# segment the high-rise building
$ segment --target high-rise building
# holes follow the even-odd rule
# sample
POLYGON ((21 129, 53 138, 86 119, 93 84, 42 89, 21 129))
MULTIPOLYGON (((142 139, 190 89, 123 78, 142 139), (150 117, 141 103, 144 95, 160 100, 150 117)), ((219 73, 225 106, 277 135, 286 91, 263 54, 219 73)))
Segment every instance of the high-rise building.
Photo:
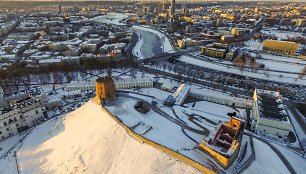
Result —
POLYGON ((256 12, 254 13, 258 13, 259 9, 259 7, 257 6, 254 11, 256 12))
POLYGON ((169 15, 170 17, 174 17, 173 16, 175 12, 175 0, 171 0, 170 2, 169 15))
POLYGON ((162 11, 165 12, 166 10, 166 4, 165 0, 163 0, 162 5, 162 11))
POLYGON ((182 9, 181 13, 186 16, 187 14, 188 13, 186 4, 184 4, 183 3, 182 7, 181 11, 182 9))
POLYGON ((143 10, 144 15, 148 15, 150 8, 151 7, 145 6, 144 5, 143 10))
POLYGON ((223 18, 218 18, 216 21, 216 26, 218 27, 222 25, 223 23, 223 18))

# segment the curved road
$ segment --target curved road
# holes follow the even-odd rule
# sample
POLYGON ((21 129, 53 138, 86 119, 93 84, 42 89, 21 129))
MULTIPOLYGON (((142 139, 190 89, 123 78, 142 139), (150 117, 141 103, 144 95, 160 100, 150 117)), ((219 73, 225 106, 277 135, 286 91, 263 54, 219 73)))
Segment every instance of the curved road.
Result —
POLYGON ((130 93, 127 91, 121 91, 117 92, 122 94, 119 95, 125 96, 139 100, 146 104, 151 109, 155 112, 162 116, 168 120, 176 124, 182 128, 183 129, 185 129, 195 133, 198 134, 202 135, 207 136, 209 132, 207 131, 209 130, 201 130, 195 129, 185 124, 185 123, 178 119, 176 119, 172 117, 163 111, 158 108, 154 106, 150 103, 140 98, 128 95, 130 93))
POLYGON ((297 174, 297 173, 290 163, 284 155, 275 147, 269 142, 266 140, 259 137, 253 135, 253 134, 246 132, 243 133, 246 135, 251 136, 251 137, 256 139, 268 145, 281 160, 283 163, 287 168, 290 172, 292 174, 297 174))

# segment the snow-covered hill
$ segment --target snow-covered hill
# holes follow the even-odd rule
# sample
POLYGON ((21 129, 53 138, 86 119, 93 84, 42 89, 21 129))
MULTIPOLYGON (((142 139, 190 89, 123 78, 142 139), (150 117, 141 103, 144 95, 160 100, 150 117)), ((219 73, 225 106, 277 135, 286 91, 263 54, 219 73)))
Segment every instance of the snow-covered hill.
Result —
POLYGON ((97 105, 92 100, 82 107, 65 117, 53 121, 49 121, 37 127, 25 140, 17 155, 18 163, 22 174, 25 173, 31 174, 36 173, 75 173, 88 173, 92 174, 97 173, 101 174, 106 173, 134 173, 201 173, 193 168, 148 145, 140 143, 128 135, 122 127, 113 120, 97 105))

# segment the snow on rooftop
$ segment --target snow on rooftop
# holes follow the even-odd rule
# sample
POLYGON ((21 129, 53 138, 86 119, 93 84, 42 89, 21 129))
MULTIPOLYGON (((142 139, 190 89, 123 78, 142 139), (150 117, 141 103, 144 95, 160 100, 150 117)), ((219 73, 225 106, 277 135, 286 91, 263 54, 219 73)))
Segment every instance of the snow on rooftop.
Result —
POLYGON ((190 86, 187 84, 181 84, 178 88, 173 95, 173 96, 176 100, 176 102, 175 103, 179 105, 182 104, 188 93, 190 89, 190 86))
POLYGON ((121 78, 115 79, 115 83, 117 84, 118 83, 130 83, 145 82, 150 83, 153 81, 148 77, 143 77, 141 78, 121 78))

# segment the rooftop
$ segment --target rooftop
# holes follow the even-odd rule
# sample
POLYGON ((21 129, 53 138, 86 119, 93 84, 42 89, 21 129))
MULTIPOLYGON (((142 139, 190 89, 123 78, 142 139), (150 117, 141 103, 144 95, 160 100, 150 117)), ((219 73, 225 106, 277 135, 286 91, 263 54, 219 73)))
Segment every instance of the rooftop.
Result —
POLYGON ((109 83, 113 82, 113 79, 110 77, 106 76, 104 77, 99 77, 96 81, 96 82, 101 83, 109 83))
POLYGON ((283 103, 283 98, 279 93, 279 92, 270 91, 262 90, 257 90, 258 106, 259 104, 260 117, 281 121, 283 121, 287 122, 288 120, 288 116, 285 110, 283 103))

